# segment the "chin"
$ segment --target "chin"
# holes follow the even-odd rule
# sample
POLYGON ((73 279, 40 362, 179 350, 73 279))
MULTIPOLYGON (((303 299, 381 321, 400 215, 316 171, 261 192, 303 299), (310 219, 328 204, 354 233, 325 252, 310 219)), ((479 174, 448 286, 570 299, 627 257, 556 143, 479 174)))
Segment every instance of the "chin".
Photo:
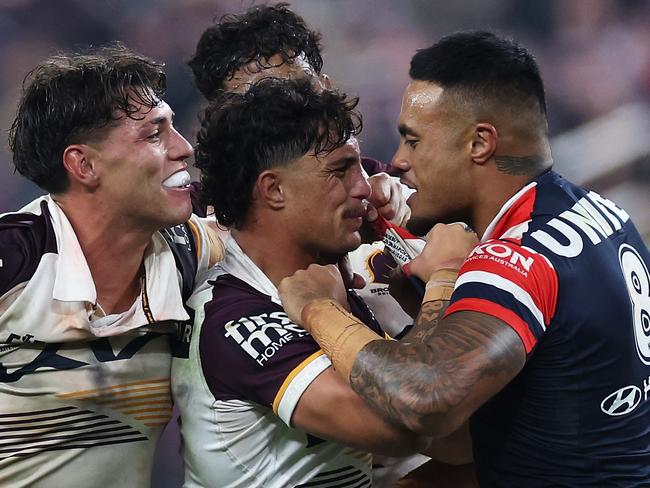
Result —
POLYGON ((329 246, 328 254, 341 256, 346 254, 357 249, 361 244, 361 238, 359 234, 355 233, 357 235, 341 239, 329 246))
POLYGON ((347 246, 346 244, 344 253, 350 252, 355 250, 362 244, 362 240, 361 236, 359 232, 355 232, 353 237, 352 235, 347 241, 347 246))
POLYGON ((175 212, 174 215, 168 215, 167 221, 164 225, 165 228, 174 226, 182 224, 188 221, 192 213, 191 208, 189 210, 181 212, 175 212))

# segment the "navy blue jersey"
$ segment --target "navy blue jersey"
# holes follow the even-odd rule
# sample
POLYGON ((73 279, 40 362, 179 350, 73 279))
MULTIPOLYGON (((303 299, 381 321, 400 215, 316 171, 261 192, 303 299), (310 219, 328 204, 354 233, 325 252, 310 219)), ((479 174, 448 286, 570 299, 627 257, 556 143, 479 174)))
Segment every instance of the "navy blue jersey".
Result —
POLYGON ((471 423, 477 469, 481 487, 592 486, 650 486, 650 273, 650 253, 626 212, 607 199, 572 184, 550 170, 530 183, 506 203, 462 267, 447 315, 463 309, 490 314, 509 324, 519 335, 527 352, 527 361, 521 373, 510 384, 475 413, 471 423))

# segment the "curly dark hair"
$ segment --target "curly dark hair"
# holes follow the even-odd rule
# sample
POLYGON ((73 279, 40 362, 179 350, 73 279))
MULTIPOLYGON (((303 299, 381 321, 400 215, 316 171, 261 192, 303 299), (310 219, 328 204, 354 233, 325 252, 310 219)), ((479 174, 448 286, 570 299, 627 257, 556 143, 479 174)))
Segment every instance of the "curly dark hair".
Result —
POLYGON ((233 77, 235 71, 252 61, 270 57, 278 53, 285 62, 303 54, 316 74, 320 74, 323 62, 321 55, 320 34, 310 29, 301 17, 289 9, 287 2, 274 5, 255 6, 240 14, 231 14, 223 16, 218 23, 205 30, 198 43, 194 54, 187 63, 193 72, 196 86, 208 100, 215 98, 224 87, 224 82, 233 77))
POLYGON ((63 54, 52 57, 35 68, 25 78, 16 117, 9 132, 9 145, 13 153, 14 166, 18 172, 48 192, 55 193, 65 192, 69 185, 68 175, 63 165, 62 158, 65 148, 71 144, 86 142, 103 134, 103 130, 116 120, 124 116, 136 119, 138 111, 142 106, 152 108, 158 105, 166 89, 166 77, 161 64, 135 53, 118 42, 85 53, 63 54))
POLYGON ((255 83, 245 94, 224 93, 210 104, 201 116, 201 126, 195 151, 196 167, 201 170, 201 195, 203 203, 214 206, 217 220, 221 225, 239 228, 244 223, 251 205, 253 186, 259 174, 267 169, 284 166, 309 153, 316 155, 327 153, 341 146, 351 137, 360 133, 362 126, 361 115, 355 110, 359 98, 349 98, 344 94, 337 91, 317 91, 309 80, 284 80, 268 78, 255 83))

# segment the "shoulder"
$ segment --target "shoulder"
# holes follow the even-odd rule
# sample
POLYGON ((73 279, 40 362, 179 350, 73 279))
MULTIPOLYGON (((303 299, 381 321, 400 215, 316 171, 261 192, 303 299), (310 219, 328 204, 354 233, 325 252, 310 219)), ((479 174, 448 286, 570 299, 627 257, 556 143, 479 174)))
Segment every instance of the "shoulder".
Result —
POLYGON ((491 239, 476 246, 465 261, 461 269, 461 274, 473 271, 480 271, 508 276, 519 281, 533 273, 548 273, 553 271, 553 266, 546 256, 531 247, 525 246, 516 240, 506 239, 491 239))
POLYGON ((505 239, 495 239, 480 244, 474 249, 461 268, 446 315, 462 310, 479 312, 493 316, 507 323, 521 336, 527 352, 531 351, 538 339, 545 331, 555 313, 558 295, 558 279, 557 274, 551 263, 546 257, 532 249, 521 245, 517 242, 505 239))
POLYGON ((271 297, 259 291, 249 284, 234 276, 229 274, 222 274, 209 280, 209 284, 212 286, 213 294, 212 300, 209 302, 212 316, 231 319, 236 316, 243 316, 252 314, 262 311, 283 311, 282 307, 272 301, 271 297))
POLYGON ((188 222, 158 231, 166 242, 170 249, 183 282, 183 296, 186 300, 191 294, 195 283, 195 278, 224 256, 224 248, 221 237, 211 229, 205 219, 192 215, 188 222))
POLYGON ((57 241, 46 200, 41 200, 39 204, 19 212, 0 214, 0 296, 10 290, 15 286, 30 279, 35 272, 43 255, 50 253, 57 253, 57 241))
POLYGON ((239 339, 238 343, 252 335, 253 338, 261 334, 255 331, 263 331, 269 335, 268 326, 281 334, 284 327, 299 327, 291 322, 281 306, 273 302, 269 296, 257 290, 247 283, 229 274, 222 274, 215 277, 208 277, 207 286, 210 296, 204 296, 204 304, 203 309, 204 315, 201 335, 203 340, 231 343, 233 338, 239 339))
POLYGON ((295 375, 304 369, 311 374, 310 380, 327 367, 316 363, 310 367, 319 354, 319 346, 304 329, 291 321, 280 305, 267 296, 232 275, 225 274, 208 281, 211 296, 203 297, 208 300, 202 310, 202 321, 200 326, 198 351, 205 377, 216 399, 243 398, 265 405, 273 404, 283 384, 291 382, 295 375))

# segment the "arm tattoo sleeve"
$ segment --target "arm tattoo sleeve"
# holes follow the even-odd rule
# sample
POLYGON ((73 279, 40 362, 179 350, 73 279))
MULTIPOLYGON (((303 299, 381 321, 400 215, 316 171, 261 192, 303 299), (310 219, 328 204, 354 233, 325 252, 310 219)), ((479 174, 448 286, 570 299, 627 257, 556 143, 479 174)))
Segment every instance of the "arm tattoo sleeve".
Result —
POLYGON ((417 318, 412 328, 401 340, 403 343, 410 342, 421 342, 431 334, 444 314, 449 304, 448 300, 437 300, 423 303, 417 318))
POLYGON ((357 356, 350 377, 351 386, 374 409, 386 418, 417 432, 433 435, 447 435, 463 422, 483 403, 507 384, 521 369, 525 361, 525 349, 518 336, 508 325, 491 316, 474 312, 457 312, 441 320, 448 301, 424 303, 416 325, 417 329, 406 341, 374 341, 365 346, 357 356))

